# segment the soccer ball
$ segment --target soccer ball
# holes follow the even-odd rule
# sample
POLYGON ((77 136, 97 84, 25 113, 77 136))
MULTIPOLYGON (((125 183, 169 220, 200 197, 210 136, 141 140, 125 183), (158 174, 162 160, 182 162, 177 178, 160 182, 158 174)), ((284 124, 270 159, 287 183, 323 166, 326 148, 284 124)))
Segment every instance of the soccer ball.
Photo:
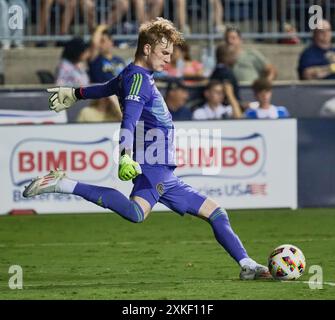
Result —
POLYGON ((284 244, 274 249, 270 255, 268 261, 268 267, 270 272, 275 279, 280 280, 294 280, 299 278, 303 273, 306 267, 306 263, 304 255, 300 249, 295 246, 288 244, 284 244))

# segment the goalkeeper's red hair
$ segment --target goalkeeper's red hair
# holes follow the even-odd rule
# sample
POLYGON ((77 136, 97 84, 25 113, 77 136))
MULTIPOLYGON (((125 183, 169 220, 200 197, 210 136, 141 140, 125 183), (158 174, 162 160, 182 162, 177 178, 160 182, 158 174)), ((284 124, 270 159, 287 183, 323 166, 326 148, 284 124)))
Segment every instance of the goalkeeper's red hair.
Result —
POLYGON ((143 55, 144 47, 147 43, 151 46, 153 51, 157 44, 167 45, 171 44, 175 45, 182 44, 184 41, 182 34, 178 31, 172 22, 163 18, 159 17, 143 24, 140 27, 139 32, 137 48, 135 55, 135 59, 139 58, 143 55))

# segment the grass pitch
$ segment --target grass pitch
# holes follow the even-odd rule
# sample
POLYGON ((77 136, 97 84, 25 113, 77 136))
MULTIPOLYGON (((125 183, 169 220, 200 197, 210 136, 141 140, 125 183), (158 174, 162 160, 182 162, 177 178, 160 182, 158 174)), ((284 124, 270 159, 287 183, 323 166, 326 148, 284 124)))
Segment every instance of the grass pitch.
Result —
POLYGON ((231 224, 245 245, 251 257, 264 264, 271 250, 281 244, 290 243, 300 247, 306 256, 307 266, 305 273, 298 281, 288 282, 266 281, 242 281, 238 279, 239 267, 217 243, 208 224, 200 219, 187 215, 181 217, 174 213, 152 213, 148 220, 141 224, 133 224, 124 220, 115 214, 8 216, 0 217, 0 299, 335 299, 335 214, 334 209, 305 209, 296 211, 286 210, 269 210, 229 211, 231 224), (10 276, 8 272, 10 265, 20 265, 23 270, 23 290, 12 290, 7 286, 10 276), (311 290, 307 282, 312 275, 308 273, 310 265, 320 265, 323 269, 323 290, 311 290))

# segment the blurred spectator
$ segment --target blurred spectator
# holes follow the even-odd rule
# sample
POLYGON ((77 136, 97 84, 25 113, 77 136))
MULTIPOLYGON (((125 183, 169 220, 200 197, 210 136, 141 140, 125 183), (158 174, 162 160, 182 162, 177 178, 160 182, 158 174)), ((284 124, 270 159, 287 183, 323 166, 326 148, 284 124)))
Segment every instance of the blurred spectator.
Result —
POLYGON ((183 75, 183 71, 182 67, 184 66, 184 59, 181 45, 175 45, 171 57, 171 62, 165 66, 164 70, 164 74, 170 77, 182 77, 183 75))
POLYGON ((281 106, 276 106, 271 104, 272 94, 272 85, 270 81, 264 78, 256 80, 253 84, 252 87, 255 97, 257 101, 251 103, 250 108, 245 111, 245 118, 256 119, 272 119, 285 118, 289 117, 289 113, 286 108, 287 107, 281 106))
POLYGON ((185 42, 183 45, 174 46, 174 50, 171 59, 171 63, 166 65, 164 72, 171 77, 203 77, 203 67, 202 63, 198 61, 191 58, 190 49, 189 45, 185 42))
POLYGON ((126 14, 130 12, 131 2, 134 7, 133 11, 135 12, 136 20, 139 25, 146 21, 145 6, 145 0, 115 0, 117 1, 113 1, 112 8, 109 17, 109 23, 113 29, 116 25, 120 23, 126 14))
POLYGON ((162 16, 163 11, 164 7, 164 0, 117 0, 112 3, 112 8, 109 19, 109 23, 115 28, 115 25, 121 22, 125 15, 130 12, 134 12, 138 25, 142 23, 156 18, 157 17, 162 16))
MULTIPOLYGON (((39 20, 40 22, 38 30, 38 34, 42 35, 46 34, 46 28, 49 23, 50 12, 53 4, 55 1, 58 5, 62 6, 63 10, 61 19, 61 23, 60 34, 65 35, 70 33, 69 29, 74 16, 77 4, 77 0, 44 0, 41 1, 40 14, 39 20)), ((90 31, 93 32, 95 25, 95 4, 93 0, 79 0, 82 13, 86 18, 87 16, 87 21, 90 31)))
POLYGON ((186 21, 187 11, 187 0, 170 0, 169 2, 172 7, 172 12, 173 10, 176 15, 176 16, 174 20, 178 20, 176 24, 180 31, 185 34, 190 34, 190 28, 186 21))
POLYGON ((110 102, 109 98, 104 98, 97 100, 92 100, 90 105, 81 109, 77 118, 77 122, 112 122, 121 121, 122 115, 119 109, 115 109, 113 105, 110 102))
POLYGON ((96 9, 94 0, 79 0, 80 2, 80 6, 83 17, 85 17, 85 22, 87 18, 87 24, 89 28, 89 31, 92 32, 94 31, 96 25, 95 16, 96 9))
POLYGON ((280 39, 279 42, 281 44, 293 44, 291 45, 299 44, 300 42, 300 40, 298 36, 297 37, 297 32, 296 28, 292 25, 288 23, 285 23, 284 26, 284 33, 287 34, 287 38, 280 39))
MULTIPOLYGON (((120 57, 114 56, 113 52, 114 46, 112 37, 108 31, 108 25, 99 25, 93 35, 91 45, 91 55, 89 65, 89 74, 91 83, 102 83, 110 80, 121 72, 125 66, 124 60, 120 57)), ((105 99, 99 99, 94 106, 95 107, 94 112, 99 111, 98 115, 101 115, 103 110, 107 110, 108 111, 105 116, 109 119, 112 111, 114 116, 117 115, 114 120, 116 121, 121 120, 122 115, 120 105, 117 96, 113 95, 105 99), (102 107, 98 107, 100 103, 102 107)), ((93 111, 86 111, 85 115, 93 114, 93 111)))
POLYGON ((183 69, 183 76, 186 77, 202 77, 203 75, 203 67, 202 63, 197 60, 191 58, 190 47, 185 41, 181 47, 183 62, 184 62, 183 69))
POLYGON ((164 0, 146 0, 146 13, 145 11, 146 16, 145 18, 147 22, 148 21, 149 21, 156 18, 157 17, 162 16, 164 4, 164 0))
POLYGON ((223 4, 221 0, 208 0, 210 1, 198 0, 189 1, 185 0, 169 0, 171 11, 175 12, 176 14, 175 18, 177 26, 181 32, 187 35, 191 33, 190 27, 187 23, 187 15, 190 8, 193 12, 195 7, 200 11, 207 10, 207 12, 200 12, 201 16, 209 17, 209 9, 213 10, 212 11, 212 18, 214 22, 214 33, 224 33, 225 29, 223 22, 223 4))
POLYGON ((89 65, 89 71, 90 81, 93 83, 100 83, 105 82, 111 79, 116 76, 123 70, 126 65, 125 61, 121 57, 114 55, 113 51, 114 47, 113 39, 110 33, 109 33, 106 25, 100 25, 96 30, 93 35, 92 39, 91 54, 91 59, 89 65))
POLYGON ((181 82, 177 80, 178 81, 173 81, 168 84, 167 93, 166 91, 165 100, 174 122, 175 121, 191 120, 192 116, 192 111, 185 105, 189 97, 188 89, 181 82))
POLYGON ((224 34, 226 28, 223 21, 224 12, 223 1, 219 0, 210 0, 211 7, 213 11, 214 27, 214 31, 217 35, 219 33, 224 34))
POLYGON ((313 32, 313 41, 312 45, 305 49, 302 53, 299 60, 298 72, 300 80, 325 79, 335 79, 335 49, 332 45, 332 32, 330 23, 323 19, 313 32))
POLYGON ((238 82, 232 70, 233 67, 237 59, 237 53, 235 47, 231 45, 225 43, 219 45, 216 49, 216 59, 217 63, 213 72, 210 77, 210 79, 217 80, 223 83, 227 81, 233 86, 234 92, 235 97, 240 101, 239 88, 238 82))
POLYGON ((72 86, 74 87, 85 86, 89 84, 89 77, 86 71, 87 63, 90 57, 89 45, 84 42, 81 38, 74 38, 65 45, 62 55, 60 63, 57 68, 56 77, 56 84, 60 86, 72 86))
MULTIPOLYGON (((60 33, 63 35, 69 33, 69 29, 75 9, 76 5, 76 0, 67 0, 69 1, 61 0, 56 0, 57 3, 63 7, 63 11, 61 19, 61 24, 60 33)), ((40 23, 38 27, 38 35, 42 35, 46 34, 46 28, 49 22, 51 8, 55 0, 46 0, 40 2, 41 6, 40 7, 40 15, 39 19, 40 23)))
MULTIPOLYGON (((22 39, 24 34, 25 22, 28 15, 28 9, 24 0, 0 0, 0 37, 2 37, 5 39, 0 40, 3 49, 6 50, 10 49, 12 43, 15 47, 19 48, 23 48, 23 43, 22 39), (9 9, 13 6, 19 6, 22 10, 23 15, 22 28, 18 28, 14 30, 9 28, 9 9)), ((21 23, 18 20, 17 23, 21 23)))
POLYGON ((234 66, 233 71, 238 81, 247 81, 251 82, 261 77, 264 77, 271 81, 276 77, 276 70, 274 66, 258 51, 254 49, 243 49, 243 41, 241 37, 241 33, 239 29, 235 27, 228 27, 225 36, 225 42, 236 47, 237 53, 237 60, 234 66))
POLYGON ((241 118, 242 114, 238 103, 233 94, 233 88, 230 83, 225 83, 223 86, 221 82, 215 80, 211 80, 207 86, 204 92, 206 103, 201 107, 195 110, 192 117, 195 120, 211 120, 218 119, 237 118, 241 118), (223 104, 225 96, 226 95, 230 104, 228 105, 223 104))

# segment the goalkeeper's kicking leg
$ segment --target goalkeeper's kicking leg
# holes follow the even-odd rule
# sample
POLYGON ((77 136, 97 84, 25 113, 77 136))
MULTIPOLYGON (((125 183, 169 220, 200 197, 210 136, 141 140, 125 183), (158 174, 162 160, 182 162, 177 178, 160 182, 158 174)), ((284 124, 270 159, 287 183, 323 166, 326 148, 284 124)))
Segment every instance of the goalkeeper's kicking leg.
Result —
POLYGON ((271 278, 270 274, 267 267, 259 264, 249 257, 247 252, 239 238, 232 229, 227 212, 214 201, 200 193, 176 177, 175 176, 173 187, 163 194, 159 201, 174 211, 182 215, 186 213, 201 218, 209 223, 213 231, 215 237, 217 241, 241 267, 240 278, 244 280, 249 280, 271 278))
POLYGON ((129 221, 136 223, 142 222, 147 217, 151 210, 150 204, 144 199, 136 196, 131 199, 129 199, 120 192, 112 188, 103 187, 85 184, 66 178, 64 170, 52 170, 49 174, 43 177, 35 179, 28 185, 23 193, 23 197, 30 197, 45 193, 64 193, 77 195, 82 197, 87 200, 100 206, 112 210, 129 221))
POLYGON ((264 279, 271 278, 268 268, 256 262, 248 256, 247 252, 239 238, 234 232, 230 224, 228 215, 225 209, 219 207, 217 203, 209 198, 207 198, 196 215, 197 216, 209 222, 213 230, 216 239, 219 243, 232 257, 241 267, 240 278, 243 280, 264 279))

